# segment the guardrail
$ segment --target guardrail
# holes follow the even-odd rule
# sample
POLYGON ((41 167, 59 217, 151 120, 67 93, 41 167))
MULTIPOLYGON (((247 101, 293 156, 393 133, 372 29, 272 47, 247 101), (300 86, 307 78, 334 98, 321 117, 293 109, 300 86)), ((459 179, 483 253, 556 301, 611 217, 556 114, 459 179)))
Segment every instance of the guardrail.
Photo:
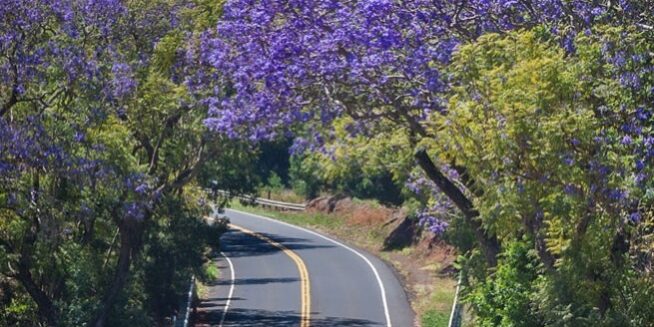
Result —
POLYGON ((173 317, 173 327, 188 327, 189 323, 191 307, 194 295, 195 277, 191 275, 191 279, 185 305, 182 310, 178 315, 173 317))
POLYGON ((265 207, 270 207, 284 210, 295 211, 304 211, 306 208, 306 204, 291 203, 273 200, 262 198, 234 195, 227 191, 222 190, 218 190, 217 193, 228 197, 232 196, 239 199, 246 201, 252 202, 265 207))

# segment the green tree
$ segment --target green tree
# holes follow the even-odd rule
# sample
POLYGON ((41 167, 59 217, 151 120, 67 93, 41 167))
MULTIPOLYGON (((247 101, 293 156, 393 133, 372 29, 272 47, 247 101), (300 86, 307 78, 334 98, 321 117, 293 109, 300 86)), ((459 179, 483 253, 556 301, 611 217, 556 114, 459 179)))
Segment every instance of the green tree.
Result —
MULTIPOLYGON (((453 78, 458 81, 451 95, 447 115, 432 115, 430 128, 437 137, 424 142, 425 146, 440 150, 440 160, 457 162, 465 166, 479 191, 475 200, 484 227, 498 236, 502 244, 502 258, 494 274, 471 267, 469 300, 475 309, 482 325, 517 326, 523 324, 558 326, 627 326, 650 317, 646 314, 635 314, 625 309, 634 306, 635 285, 642 285, 652 277, 629 253, 637 253, 642 235, 634 238, 634 232, 642 230, 642 221, 651 219, 647 214, 650 201, 645 195, 651 187, 641 178, 650 170, 639 163, 641 137, 638 133, 652 128, 638 106, 649 96, 643 91, 615 78, 624 68, 613 63, 617 54, 640 53, 649 46, 643 34, 612 28, 598 29, 593 36, 580 35, 576 40, 576 54, 567 54, 555 44, 554 38, 544 28, 504 35, 488 34, 458 50, 452 66, 453 78), (624 45, 607 50, 607 44, 618 44, 620 38, 628 38, 624 45)), ((629 62, 633 69, 639 68, 637 60, 629 62)), ((475 263, 476 252, 472 250, 470 262, 475 263)), ((652 77, 643 74, 642 84, 652 77)))

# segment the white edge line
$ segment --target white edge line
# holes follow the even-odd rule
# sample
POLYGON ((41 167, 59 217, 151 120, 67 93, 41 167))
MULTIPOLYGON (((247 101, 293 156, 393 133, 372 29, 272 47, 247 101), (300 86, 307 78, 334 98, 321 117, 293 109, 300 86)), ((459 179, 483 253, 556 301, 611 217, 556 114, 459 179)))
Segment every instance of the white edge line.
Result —
POLYGON ((387 327, 392 327, 388 306, 385 287, 384 286, 378 271, 377 270, 370 260, 358 251, 340 242, 316 232, 310 230, 305 228, 281 221, 267 217, 242 211, 234 209, 229 208, 228 210, 247 215, 274 222, 294 228, 300 230, 304 231, 338 245, 350 251, 358 256, 364 260, 369 266, 373 272, 375 276, 380 289, 383 304, 387 327))
POLYGON ((233 264, 231 260, 228 256, 226 256, 224 252, 221 251, 220 253, 226 260, 229 266, 230 272, 230 288, 228 294, 228 295, 218 327, 222 327, 228 310, 231 303, 232 297, 234 292, 235 284, 235 272, 233 264))

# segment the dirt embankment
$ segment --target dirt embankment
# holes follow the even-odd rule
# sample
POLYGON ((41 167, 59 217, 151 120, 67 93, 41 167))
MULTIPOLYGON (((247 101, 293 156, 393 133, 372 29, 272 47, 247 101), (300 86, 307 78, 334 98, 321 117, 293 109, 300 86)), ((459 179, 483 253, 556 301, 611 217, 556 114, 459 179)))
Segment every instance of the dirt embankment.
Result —
POLYGON ((339 231, 330 231, 338 237, 364 247, 390 262, 401 275, 414 309, 419 316, 428 311, 435 311, 447 314, 450 309, 455 286, 453 264, 456 257, 455 249, 433 234, 427 231, 423 231, 414 219, 410 219, 402 209, 392 208, 354 200, 344 196, 325 196, 308 201, 307 211, 327 214, 344 222, 339 231))
POLYGON ((451 272, 453 262, 456 254, 454 248, 444 242, 436 235, 421 229, 416 220, 410 219, 404 210, 377 205, 364 202, 354 201, 348 197, 340 195, 319 197, 308 202, 306 211, 311 212, 319 212, 333 215, 335 219, 343 219, 347 227, 358 228, 363 227, 380 233, 383 237, 383 243, 378 246, 378 251, 399 250, 409 247, 413 249, 412 256, 418 256, 422 259, 433 259, 429 261, 441 263, 442 273, 447 274, 451 272))

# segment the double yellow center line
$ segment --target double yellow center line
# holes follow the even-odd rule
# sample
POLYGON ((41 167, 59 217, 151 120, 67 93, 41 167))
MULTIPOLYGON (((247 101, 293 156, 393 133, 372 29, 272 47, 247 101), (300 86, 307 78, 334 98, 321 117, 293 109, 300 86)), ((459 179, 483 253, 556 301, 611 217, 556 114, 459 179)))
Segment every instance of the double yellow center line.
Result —
POLYGON ((284 253, 295 263, 299 271, 301 288, 301 320, 300 327, 310 327, 311 302, 309 274, 306 266, 301 258, 294 252, 282 244, 273 240, 266 236, 261 234, 233 224, 229 224, 230 228, 231 228, 258 238, 281 250, 284 253))

